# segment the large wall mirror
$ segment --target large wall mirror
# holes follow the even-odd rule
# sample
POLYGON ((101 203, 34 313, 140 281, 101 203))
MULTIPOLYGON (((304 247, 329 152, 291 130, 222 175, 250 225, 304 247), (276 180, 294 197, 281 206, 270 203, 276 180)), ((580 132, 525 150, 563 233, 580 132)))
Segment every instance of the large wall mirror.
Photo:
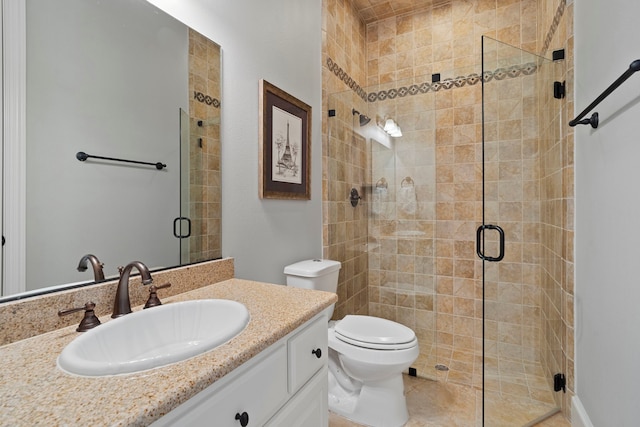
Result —
POLYGON ((154 270, 221 257, 220 120, 220 47, 144 0, 4 0, 2 33, 4 45, 3 93, 4 149, 3 223, 2 298, 24 292, 37 293, 94 281, 91 269, 81 273, 76 269, 82 256, 93 253, 104 265, 104 276, 117 277, 119 266, 138 259, 154 270), (146 162, 150 165, 103 159, 99 157, 146 162), (83 162, 78 160, 79 151, 91 156, 83 162), (167 165, 159 170, 153 164, 167 165))

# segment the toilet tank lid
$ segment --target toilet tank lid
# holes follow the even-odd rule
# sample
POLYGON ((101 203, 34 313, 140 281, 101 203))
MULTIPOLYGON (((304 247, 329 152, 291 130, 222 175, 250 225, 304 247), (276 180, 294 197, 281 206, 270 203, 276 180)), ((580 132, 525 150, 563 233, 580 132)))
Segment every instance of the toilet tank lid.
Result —
POLYGON ((341 263, 337 261, 322 259, 313 259, 302 261, 284 267, 284 274, 305 277, 317 277, 339 270, 341 267, 341 263))

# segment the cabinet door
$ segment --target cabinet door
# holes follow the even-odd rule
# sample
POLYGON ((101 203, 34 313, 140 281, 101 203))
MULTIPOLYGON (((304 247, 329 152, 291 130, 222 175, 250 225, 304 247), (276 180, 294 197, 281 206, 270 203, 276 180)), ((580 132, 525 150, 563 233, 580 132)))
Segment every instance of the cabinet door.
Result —
POLYGON ((327 368, 323 367, 287 404, 264 427, 328 427, 328 377, 327 368))
POLYGON ((288 397, 287 390, 287 362, 286 347, 283 343, 276 346, 275 350, 264 356, 258 356, 257 360, 253 361, 253 366, 245 370, 239 375, 229 377, 224 385, 220 386, 215 383, 156 422, 156 426, 204 426, 227 427, 240 427, 242 423, 239 419, 243 413, 247 413, 248 419, 247 427, 254 427, 261 426, 278 410, 288 397))
POLYGON ((318 370, 327 365, 328 355, 327 345, 328 339, 328 329, 326 316, 319 317, 309 325, 290 339, 288 344, 289 350, 289 393, 293 394, 313 376, 318 370))

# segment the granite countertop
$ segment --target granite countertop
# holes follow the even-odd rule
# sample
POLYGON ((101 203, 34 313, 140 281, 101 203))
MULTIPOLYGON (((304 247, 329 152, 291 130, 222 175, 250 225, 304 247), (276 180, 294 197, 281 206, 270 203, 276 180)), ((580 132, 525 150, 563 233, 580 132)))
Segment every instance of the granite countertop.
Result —
MULTIPOLYGON (((0 426, 60 425, 65 426, 86 425, 141 426, 150 424, 268 347, 338 300, 337 296, 331 293, 301 289, 237 279, 231 279, 170 297, 162 298, 164 304, 185 300, 215 298, 230 299, 246 304, 252 318, 245 330, 226 344, 196 357, 170 365, 134 374, 92 378, 73 376, 65 373, 56 366, 57 357, 65 346, 79 334, 74 326, 56 330, 0 347, 2 366, 0 386, 0 426)), ((109 318, 100 318, 104 323, 109 318)))

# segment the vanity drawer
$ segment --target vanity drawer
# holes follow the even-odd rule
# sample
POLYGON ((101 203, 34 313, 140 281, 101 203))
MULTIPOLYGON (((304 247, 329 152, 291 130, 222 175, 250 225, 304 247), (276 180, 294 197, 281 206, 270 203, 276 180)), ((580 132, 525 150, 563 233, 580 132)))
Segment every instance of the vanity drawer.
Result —
POLYGON ((198 426, 239 427, 243 424, 236 416, 240 417, 245 412, 248 416, 247 427, 262 426, 277 411, 288 398, 287 391, 287 361, 286 346, 282 343, 266 356, 258 356, 258 360, 253 360, 253 366, 245 371, 241 375, 222 378, 223 386, 215 383, 157 421, 153 426, 198 426))
POLYGON ((319 317, 304 329, 289 339, 288 344, 289 370, 289 393, 293 394, 302 386, 320 369, 327 363, 328 352, 327 347, 328 335, 328 325, 326 315, 319 317))

